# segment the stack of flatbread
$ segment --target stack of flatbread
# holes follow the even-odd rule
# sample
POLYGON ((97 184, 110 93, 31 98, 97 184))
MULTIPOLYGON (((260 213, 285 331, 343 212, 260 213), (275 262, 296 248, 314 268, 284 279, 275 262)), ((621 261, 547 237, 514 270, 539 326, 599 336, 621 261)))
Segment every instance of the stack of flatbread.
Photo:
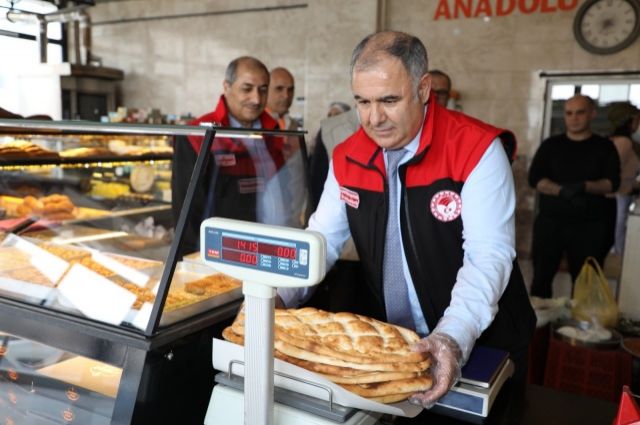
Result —
MULTIPOLYGON (((418 334, 410 330, 351 313, 332 313, 312 308, 276 310, 274 333, 275 357, 319 374, 358 395, 381 403, 392 403, 404 400, 416 392, 424 392, 433 386, 428 370, 430 361, 426 354, 412 351, 411 346, 419 340, 418 334)), ((230 342, 242 345, 244 340, 244 315, 241 311, 232 325, 223 331, 223 337, 230 342)))

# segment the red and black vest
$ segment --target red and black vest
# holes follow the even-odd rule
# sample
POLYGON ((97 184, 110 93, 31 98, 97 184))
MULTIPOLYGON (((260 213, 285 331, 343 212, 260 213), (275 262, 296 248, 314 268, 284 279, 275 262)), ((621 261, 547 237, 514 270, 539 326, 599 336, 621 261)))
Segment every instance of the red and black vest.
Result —
MULTIPOLYGON (((226 217, 256 222, 256 205, 257 193, 264 185, 257 176, 254 163, 247 149, 240 139, 221 137, 216 137, 212 143, 211 156, 203 176, 203 183, 192 199, 192 217, 185 227, 182 251, 186 253, 198 250, 199 226, 202 219, 212 216, 226 217)), ((187 189, 203 140, 202 136, 177 136, 174 141, 174 153, 172 165, 172 207, 175 219, 180 215, 187 189)), ((226 127, 231 127, 225 97, 221 96, 215 110, 188 123, 197 126, 203 123, 212 123, 226 127)), ((266 147, 277 171, 282 167, 285 161, 283 153, 284 142, 281 137, 264 136, 266 147)), ((268 113, 264 112, 260 115, 261 128, 270 130, 277 129, 277 123, 268 113)))
MULTIPOLYGON (((457 274, 463 263, 463 223, 460 215, 447 210, 451 205, 461 207, 459 195, 468 177, 496 136, 503 138, 513 146, 515 139, 511 133, 494 127, 460 113, 442 108, 431 98, 416 155, 400 167, 399 174, 402 185, 401 194, 400 220, 404 251, 421 308, 429 329, 434 329, 451 301, 451 293, 457 274)), ((347 198, 346 207, 350 229, 360 257, 369 289, 369 299, 362 301, 368 308, 359 311, 385 321, 385 307, 382 277, 383 258, 388 208, 385 166, 382 149, 360 129, 335 149, 333 157, 334 173, 341 190, 341 197, 347 198)), ((499 303, 499 311, 493 322, 480 338, 482 344, 513 351, 526 347, 535 327, 535 317, 516 261, 507 287, 499 303)))
MULTIPOLYGON (((226 174, 237 175, 255 175, 255 170, 253 162, 247 150, 244 145, 239 139, 235 139, 220 137, 216 137, 212 145, 211 151, 216 162, 216 164, 221 166, 221 171, 226 174)), ((218 124, 224 127, 230 127, 230 122, 224 95, 221 95, 215 110, 196 119, 189 122, 187 125, 198 126, 204 123, 213 123, 218 124)), ((284 164, 283 149, 283 138, 265 137, 267 148, 276 166, 277 170, 284 164)), ((261 124, 260 128, 269 130, 276 129, 278 125, 277 121, 270 116, 267 112, 263 112, 260 117, 261 124)), ((189 142, 196 153, 199 153, 203 138, 200 136, 188 136, 189 142)))

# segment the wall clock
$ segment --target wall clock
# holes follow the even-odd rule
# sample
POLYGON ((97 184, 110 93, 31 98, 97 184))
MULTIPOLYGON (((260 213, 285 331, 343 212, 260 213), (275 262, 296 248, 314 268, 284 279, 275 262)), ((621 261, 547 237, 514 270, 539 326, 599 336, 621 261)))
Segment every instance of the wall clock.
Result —
POLYGON ((640 34, 640 0, 586 0, 579 9, 574 20, 573 28, 576 39, 583 48, 592 53, 599 54, 610 54, 623 50, 634 42, 640 34))

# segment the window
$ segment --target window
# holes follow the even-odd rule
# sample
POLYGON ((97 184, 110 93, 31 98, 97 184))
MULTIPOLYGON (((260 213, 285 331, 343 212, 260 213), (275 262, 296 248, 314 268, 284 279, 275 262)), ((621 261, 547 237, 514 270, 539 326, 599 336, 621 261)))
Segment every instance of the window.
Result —
POLYGON ((621 101, 629 101, 640 108, 640 75, 613 75, 550 77, 547 82, 547 101, 545 107, 545 112, 543 132, 543 139, 554 134, 559 134, 565 132, 563 115, 564 113, 564 101, 575 94, 584 94, 595 100, 597 109, 597 116, 592 122, 592 130, 596 133, 607 136, 611 131, 607 117, 609 103, 621 101))

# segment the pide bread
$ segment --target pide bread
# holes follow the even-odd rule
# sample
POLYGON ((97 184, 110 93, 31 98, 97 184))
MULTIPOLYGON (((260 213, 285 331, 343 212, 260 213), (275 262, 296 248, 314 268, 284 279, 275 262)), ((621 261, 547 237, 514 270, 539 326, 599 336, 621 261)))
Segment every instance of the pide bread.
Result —
MULTIPOLYGON (((276 338, 291 345, 320 355, 329 356, 334 359, 367 364, 388 363, 392 362, 411 363, 424 361, 426 357, 424 353, 411 351, 411 346, 420 339, 413 331, 389 324, 367 317, 350 313, 332 313, 312 308, 305 308, 296 310, 275 310, 275 331, 276 338)), ((233 325, 235 333, 244 334, 243 325, 244 320, 242 316, 233 325)))
MULTIPOLYGON (((403 400, 416 392, 423 392, 431 388, 432 380, 429 374, 430 359, 423 353, 415 352, 410 349, 419 339, 416 332, 370 318, 350 313, 332 313, 312 308, 305 308, 296 310, 276 310, 274 330, 274 357, 314 372, 358 395, 383 403, 392 403, 403 400)), ((232 325, 223 330, 223 338, 237 344, 244 344, 244 315, 241 311, 232 325)))
POLYGON ((290 356, 313 362, 323 363, 336 366, 352 368, 367 371, 404 372, 409 372, 422 371, 429 367, 429 361, 425 360, 421 362, 394 362, 366 363, 350 362, 339 359, 335 359, 325 355, 321 355, 311 351, 307 351, 282 341, 276 339, 274 345, 276 349, 290 356))
POLYGON ((372 401, 383 403, 387 404, 394 403, 405 400, 416 392, 412 391, 398 394, 392 394, 380 396, 370 397, 368 398, 372 401))
POLYGON ((427 376, 420 376, 418 377, 401 379, 382 382, 378 382, 363 384, 342 384, 341 386, 354 393, 363 397, 378 397, 393 394, 412 392, 422 392, 431 387, 432 383, 431 377, 427 376))

